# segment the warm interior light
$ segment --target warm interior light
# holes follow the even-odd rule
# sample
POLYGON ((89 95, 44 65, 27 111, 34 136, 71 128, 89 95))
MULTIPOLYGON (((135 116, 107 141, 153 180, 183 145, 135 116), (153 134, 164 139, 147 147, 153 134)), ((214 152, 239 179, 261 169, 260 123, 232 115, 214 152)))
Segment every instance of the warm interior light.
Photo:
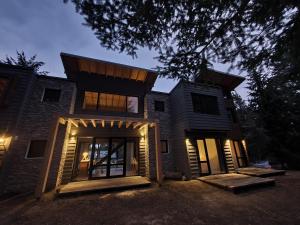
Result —
POLYGON ((2 144, 3 145, 5 141, 4 137, 1 137, 0 140, 0 144, 2 144))
POLYGON ((88 152, 83 152, 82 156, 82 160, 89 160, 88 157, 88 152))

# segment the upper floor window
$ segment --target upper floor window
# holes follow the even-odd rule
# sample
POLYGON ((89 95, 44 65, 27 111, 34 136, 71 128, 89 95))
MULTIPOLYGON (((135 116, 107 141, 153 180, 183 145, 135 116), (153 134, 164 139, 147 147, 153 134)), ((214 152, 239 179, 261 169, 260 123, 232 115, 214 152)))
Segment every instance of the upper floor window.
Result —
POLYGON ((163 101, 155 101, 154 104, 155 111, 157 111, 164 112, 165 110, 165 106, 163 101))
POLYGON ((83 109, 92 110, 105 111, 126 112, 134 113, 138 113, 138 97, 127 96, 112 94, 104 93, 90 92, 86 91, 84 96, 83 109))
POLYGON ((0 77, 0 105, 2 104, 4 100, 8 89, 9 83, 9 79, 4 77, 0 77))
POLYGON ((169 152, 168 145, 168 141, 166 140, 161 140, 161 152, 164 153, 168 153, 169 152))
POLYGON ((47 142, 46 140, 31 140, 30 145, 26 154, 26 158, 39 158, 44 156, 44 154, 47 142))
POLYGON ((61 93, 61 91, 62 90, 58 89, 45 88, 43 97, 42 101, 45 102, 59 102, 60 97, 61 93))
POLYGON ((218 101, 216 96, 205 95, 201 94, 191 93, 192 97, 192 101, 194 110, 194 112, 197 112, 205 114, 212 114, 217 115, 219 114, 218 101))

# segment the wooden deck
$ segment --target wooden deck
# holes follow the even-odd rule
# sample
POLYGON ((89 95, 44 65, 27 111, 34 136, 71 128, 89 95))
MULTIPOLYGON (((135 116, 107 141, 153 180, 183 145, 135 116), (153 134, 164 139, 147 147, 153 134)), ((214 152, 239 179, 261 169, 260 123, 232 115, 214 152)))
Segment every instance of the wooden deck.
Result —
POLYGON ((247 175, 259 177, 267 177, 272 176, 283 175, 287 172, 284 170, 268 169, 264 168, 248 167, 244 168, 241 168, 237 169, 237 173, 247 175))
POLYGON ((71 182, 65 185, 61 186, 59 190, 58 191, 59 196, 63 196, 71 194, 81 193, 96 192, 115 190, 122 189, 126 189, 140 187, 150 186, 151 183, 147 178, 139 176, 134 176, 130 177, 126 177, 116 178, 106 179, 92 180, 75 182, 71 182))
POLYGON ((271 186, 275 185, 275 181, 274 179, 266 178, 255 177, 246 175, 233 173, 232 173, 227 174, 213 175, 202 177, 196 178, 199 180, 218 187, 228 190, 232 191, 236 193, 247 190, 254 187, 258 187, 271 186))

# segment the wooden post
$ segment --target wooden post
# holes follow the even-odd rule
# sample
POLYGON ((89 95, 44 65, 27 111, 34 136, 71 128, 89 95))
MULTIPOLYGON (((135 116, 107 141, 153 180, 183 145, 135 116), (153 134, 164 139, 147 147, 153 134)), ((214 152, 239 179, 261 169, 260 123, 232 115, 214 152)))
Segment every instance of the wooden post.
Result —
POLYGON ((163 178, 162 167, 161 147, 160 136, 160 129, 159 124, 157 121, 155 124, 155 143, 156 149, 155 147, 156 157, 156 175, 157 181, 159 185, 162 185, 163 178))
POLYGON ((45 191, 49 173, 51 165, 52 158, 58 131, 59 125, 61 121, 60 118, 56 117, 55 121, 53 124, 51 129, 50 130, 50 135, 49 133, 50 138, 48 139, 47 146, 44 157, 44 159, 41 170, 39 182, 36 188, 35 193, 35 197, 39 199, 43 194, 45 191))

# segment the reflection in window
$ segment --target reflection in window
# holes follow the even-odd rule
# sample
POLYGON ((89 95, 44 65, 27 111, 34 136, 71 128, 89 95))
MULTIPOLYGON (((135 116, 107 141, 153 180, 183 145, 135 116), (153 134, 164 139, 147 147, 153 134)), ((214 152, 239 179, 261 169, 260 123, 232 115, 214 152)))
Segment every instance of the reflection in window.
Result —
POLYGON ((101 93, 100 94, 99 109, 102 111, 110 111, 125 112, 126 110, 126 96, 117 95, 101 93))
POLYGON ((83 109, 94 110, 102 111, 106 111, 123 112, 138 113, 138 97, 127 96, 112 94, 105 93, 89 92, 85 92, 84 102, 83 105, 83 109))
POLYGON ((97 105, 98 93, 96 92, 85 92, 83 107, 83 109, 95 110, 97 109, 97 105))
POLYGON ((134 113, 138 113, 138 98, 136 97, 127 97, 127 111, 130 112, 134 113))

